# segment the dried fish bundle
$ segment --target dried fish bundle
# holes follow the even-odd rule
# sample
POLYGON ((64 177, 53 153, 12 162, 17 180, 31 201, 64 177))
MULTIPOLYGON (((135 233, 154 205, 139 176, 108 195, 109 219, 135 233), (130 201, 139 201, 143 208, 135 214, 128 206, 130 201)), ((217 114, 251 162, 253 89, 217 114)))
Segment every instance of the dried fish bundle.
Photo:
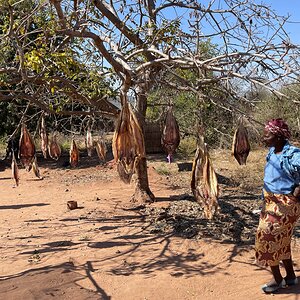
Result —
POLYGON ((248 138, 248 133, 246 127, 244 126, 242 121, 240 121, 238 126, 234 134, 232 148, 232 154, 241 166, 242 165, 246 165, 246 161, 250 151, 250 146, 248 138))
POLYGON ((89 126, 86 133, 86 140, 85 140, 88 156, 91 157, 92 155, 93 145, 93 141, 92 136, 91 129, 89 126))
POLYGON ((79 162, 79 152, 78 148, 74 139, 72 139, 70 150, 70 166, 73 167, 77 167, 79 162))
POLYGON ((21 162, 24 166, 27 171, 30 171, 32 166, 33 161, 35 156, 35 146, 32 138, 27 129, 26 125, 24 123, 22 126, 20 141, 19 146, 19 155, 21 162))
POLYGON ((38 168, 37 160, 36 156, 35 156, 32 166, 33 171, 36 177, 40 179, 43 179, 40 173, 39 166, 38 168))
POLYGON ((167 114, 165 120, 165 124, 163 130, 161 141, 163 147, 167 153, 168 154, 167 158, 169 162, 170 163, 172 159, 172 156, 179 145, 180 141, 180 137, 179 128, 177 121, 173 114, 173 110, 171 106, 170 106, 167 112, 167 114))
POLYGON ((11 166, 12 172, 12 176, 14 179, 17 187, 19 184, 19 172, 16 160, 14 153, 13 151, 12 154, 12 161, 11 166))
POLYGON ((134 113, 131 109, 126 99, 125 100, 122 109, 119 116, 114 134, 112 146, 113 152, 114 157, 118 164, 118 167, 117 167, 120 178, 126 183, 130 183, 135 167, 135 160, 139 157, 145 157, 145 152, 144 139, 143 135, 142 130, 134 113))
POLYGON ((215 172, 205 143, 203 137, 199 141, 193 164, 192 173, 191 188, 193 193, 196 200, 203 208, 205 217, 211 220, 215 214, 219 209, 218 203, 218 199, 219 191, 218 186, 217 177, 215 172))
POLYGON ((51 139, 48 147, 49 155, 52 159, 58 160, 60 158, 61 154, 61 148, 57 142, 57 140, 56 135, 53 135, 51 139))
POLYGON ((47 158, 48 144, 48 135, 46 129, 45 121, 44 116, 42 116, 41 121, 40 131, 41 143, 41 150, 45 159, 47 158))
POLYGON ((100 141, 95 142, 95 148, 98 156, 100 160, 101 160, 105 161, 106 157, 107 149, 105 141, 102 139, 98 140, 100 141))

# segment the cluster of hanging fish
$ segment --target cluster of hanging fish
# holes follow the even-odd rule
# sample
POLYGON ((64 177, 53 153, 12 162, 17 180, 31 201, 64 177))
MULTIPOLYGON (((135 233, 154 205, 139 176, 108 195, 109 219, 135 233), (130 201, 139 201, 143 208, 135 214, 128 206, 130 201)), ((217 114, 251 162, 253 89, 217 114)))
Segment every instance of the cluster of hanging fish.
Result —
MULTIPOLYGON (((93 148, 96 148, 96 151, 98 155, 99 159, 105 161, 106 157, 106 144, 103 138, 102 138, 98 141, 94 143, 93 140, 92 135, 91 128, 92 127, 88 126, 85 139, 85 142, 87 150, 88 156, 91 157, 92 155, 93 148)), ((72 139, 69 152, 69 162, 71 167, 74 168, 78 166, 79 162, 79 149, 77 144, 73 137, 72 139)), ((54 134, 51 139, 48 147, 49 155, 52 159, 58 160, 61 155, 61 148, 58 143, 56 135, 54 134)), ((46 131, 42 125, 41 128, 41 133, 46 131)), ((44 124, 43 121, 42 124, 44 124)), ((41 137, 42 139, 42 134, 41 137)))
POLYGON ((15 156, 14 151, 12 151, 12 161, 11 166, 12 172, 12 176, 14 179, 17 187, 19 184, 19 172, 17 162, 15 156))
POLYGON ((88 156, 90 157, 92 156, 93 144, 93 140, 91 131, 91 127, 89 125, 86 133, 86 140, 85 140, 88 156))
POLYGON ((206 144, 204 142, 204 137, 200 136, 196 151, 192 169, 192 173, 191 188, 196 201, 202 206, 204 213, 205 218, 212 219, 219 209, 218 201, 219 191, 216 173, 215 173, 212 162, 210 158, 206 144))
POLYGON ((92 132, 91 133, 91 128, 92 127, 88 126, 86 134, 85 144, 86 144, 87 151, 89 158, 90 156, 91 158, 94 147, 98 156, 101 161, 105 161, 106 159, 107 150, 106 143, 102 135, 99 137, 98 141, 93 141, 92 132))
POLYGON ((246 165, 247 158, 249 154, 250 150, 250 145, 248 137, 248 133, 246 127, 244 126, 244 122, 242 118, 240 118, 238 122, 238 125, 235 131, 233 139, 232 148, 232 154, 241 166, 242 165, 246 165))
POLYGON ((98 156, 100 160, 101 160, 105 161, 106 159, 107 149, 106 144, 103 138, 98 139, 100 140, 94 142, 94 145, 98 156))
POLYGON ((36 152, 35 145, 31 136, 25 124, 23 124, 21 129, 21 133, 19 145, 19 153, 20 161, 27 171, 30 171, 32 167, 34 160, 36 152))
MULTIPOLYGON (((42 116, 41 121, 40 131, 41 143, 41 150, 44 158, 47 159, 48 155, 47 153, 48 151, 48 144, 49 144, 47 131, 46 128, 44 116, 42 116)), ((50 153, 50 150, 49 151, 50 153)))
POLYGON ((61 148, 57 141, 57 137, 56 134, 53 134, 50 140, 48 147, 49 155, 52 159, 57 160, 60 158, 61 154, 61 148))
POLYGON ((69 157, 70 166, 73 168, 77 167, 79 163, 79 150, 77 145, 74 139, 73 138, 71 144, 70 148, 69 157))
MULTIPOLYGON (((27 171, 29 171, 32 169, 36 177, 42 179, 38 165, 37 161, 35 144, 25 124, 22 124, 20 140, 19 141, 19 153, 20 161, 27 171)), ((61 155, 61 149, 56 139, 56 135, 53 135, 49 143, 44 116, 42 114, 40 126, 41 150, 44 158, 48 158, 48 153, 51 158, 57 160, 61 155)), ((19 174, 17 162, 13 152, 12 161, 12 166, 11 164, 13 179, 14 177, 17 187, 19 183, 19 174)))
POLYGON ((41 148, 43 155, 43 156, 46 160, 48 157, 48 152, 51 159, 57 160, 60 158, 61 154, 61 148, 57 141, 57 139, 56 134, 53 134, 50 139, 50 141, 49 142, 45 121, 44 116, 42 116, 41 121, 40 128, 41 148))
POLYGON ((169 163, 171 163, 172 159, 172 155, 174 154, 180 142, 180 138, 179 127, 176 119, 173 113, 173 109, 172 106, 169 106, 165 119, 165 121, 161 139, 162 146, 165 151, 166 151, 168 155, 167 158, 169 163))
MULTIPOLYGON (((31 136, 25 124, 22 124, 21 133, 19 144, 19 155, 21 164, 23 165, 28 172, 32 169, 36 177, 42 179, 37 162, 35 145, 31 136)), ((17 186, 19 185, 19 172, 18 167, 14 153, 12 153, 12 162, 11 167, 12 171, 12 175, 14 179, 17 186)))
POLYGON ((135 171, 135 164, 139 158, 145 157, 145 150, 143 133, 141 128, 135 115, 127 101, 126 97, 124 97, 123 105, 119 116, 117 121, 116 128, 114 133, 112 147, 114 158, 117 163, 117 169, 120 177, 122 181, 126 183, 130 183, 132 176, 135 171))
MULTIPOLYGON (((37 162, 35 145, 31 136, 25 124, 22 125, 20 140, 19 141, 19 153, 20 161, 27 171, 33 170, 35 176, 41 179, 39 168, 37 162)), ((40 126, 41 150, 44 158, 47 159, 49 154, 50 158, 57 160, 61 157, 62 151, 60 146, 57 140, 57 135, 53 134, 49 140, 48 137, 44 115, 42 115, 41 120, 40 126)), ((105 161, 106 157, 107 150, 105 140, 101 137, 97 142, 93 142, 90 125, 86 134, 86 145, 89 158, 92 154, 93 147, 95 148, 99 159, 105 161)), ((77 167, 79 163, 79 150, 77 145, 74 139, 72 139, 70 150, 69 154, 70 156, 69 162, 71 167, 77 167)), ((13 179, 14 177, 17 187, 19 183, 19 173, 17 161, 13 151, 12 152, 12 164, 11 164, 13 179)))

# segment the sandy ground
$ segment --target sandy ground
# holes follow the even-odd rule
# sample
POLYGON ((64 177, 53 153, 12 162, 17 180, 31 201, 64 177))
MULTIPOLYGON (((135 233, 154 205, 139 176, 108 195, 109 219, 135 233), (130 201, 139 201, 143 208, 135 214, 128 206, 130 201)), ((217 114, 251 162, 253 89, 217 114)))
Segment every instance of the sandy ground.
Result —
MULTIPOLYGON (((145 230, 144 216, 140 210, 134 210, 129 200, 133 192, 133 186, 123 184, 119 179, 113 164, 103 165, 97 163, 73 169, 56 166, 56 162, 47 162, 40 165, 43 180, 36 179, 33 173, 20 169, 20 184, 17 188, 11 178, 11 169, 2 167, 0 175, 0 299, 28 300, 35 299, 113 299, 117 300, 210 299, 232 300, 251 299, 269 299, 273 297, 262 293, 259 287, 271 278, 269 271, 255 265, 253 245, 245 245, 241 246, 209 240, 185 239, 169 234, 152 234, 145 230), (66 202, 70 200, 77 200, 79 207, 75 210, 69 210, 66 202)), ((149 178, 152 191, 161 200, 151 205, 156 206, 168 205, 170 195, 186 193, 186 188, 173 188, 169 183, 168 176, 158 175, 150 161, 149 166, 149 178)), ((286 289, 275 295, 276 299, 300 299, 300 286, 286 289)), ((298 239, 293 240, 293 250, 296 272, 299 277, 300 249, 298 239)))

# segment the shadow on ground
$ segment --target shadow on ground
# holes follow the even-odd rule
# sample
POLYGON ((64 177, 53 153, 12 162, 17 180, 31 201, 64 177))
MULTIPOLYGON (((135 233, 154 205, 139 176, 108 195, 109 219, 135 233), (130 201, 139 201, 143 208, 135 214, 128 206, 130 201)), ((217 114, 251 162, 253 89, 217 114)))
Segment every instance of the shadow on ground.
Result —
POLYGON ((108 300, 112 298, 97 284, 92 275, 92 269, 89 262, 79 268, 75 267, 72 263, 68 262, 60 265, 33 269, 14 275, 0 278, 0 299, 7 299, 8 294, 10 299, 24 299, 28 300, 39 299, 71 299, 108 300), (88 278, 93 285, 93 289, 94 291, 86 289, 79 285, 79 281, 88 278), (85 275, 81 275, 78 271, 84 271, 85 275))

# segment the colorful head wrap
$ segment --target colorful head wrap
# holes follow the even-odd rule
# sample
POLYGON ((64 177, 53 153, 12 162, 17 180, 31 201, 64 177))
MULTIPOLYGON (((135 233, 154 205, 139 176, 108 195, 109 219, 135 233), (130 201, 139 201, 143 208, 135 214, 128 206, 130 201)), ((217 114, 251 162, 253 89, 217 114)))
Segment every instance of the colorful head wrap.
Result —
POLYGON ((279 118, 277 119, 273 119, 267 122, 265 126, 265 129, 277 136, 282 137, 286 139, 289 139, 291 135, 289 128, 287 124, 283 119, 279 118))

